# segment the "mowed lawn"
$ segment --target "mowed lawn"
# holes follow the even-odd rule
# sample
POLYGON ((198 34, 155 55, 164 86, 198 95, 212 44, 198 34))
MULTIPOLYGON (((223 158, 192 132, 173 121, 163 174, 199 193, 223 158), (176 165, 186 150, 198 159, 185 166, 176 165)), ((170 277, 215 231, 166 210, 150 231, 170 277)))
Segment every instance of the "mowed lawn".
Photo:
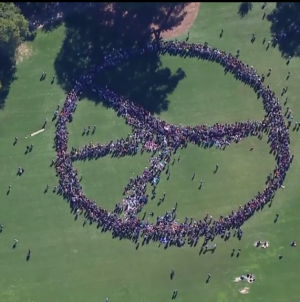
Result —
MULTIPOLYGON (((50 122, 57 105, 63 103, 66 93, 56 84, 50 84, 54 71, 53 64, 64 38, 64 28, 60 27, 49 34, 39 33, 35 41, 30 45, 33 54, 18 66, 18 80, 14 82, 4 110, 0 112, 0 159, 1 163, 0 178, 1 188, 0 223, 5 227, 0 236, 0 301, 66 302, 103 301, 108 296, 110 301, 141 302, 163 302, 171 300, 173 290, 178 290, 178 301, 204 300, 210 302, 298 301, 297 279, 300 268, 296 249, 289 247, 290 240, 298 239, 298 199, 300 195, 298 180, 300 141, 300 132, 291 132, 291 148, 295 158, 284 185, 285 189, 279 191, 271 207, 267 207, 243 226, 244 234, 242 241, 233 238, 226 242, 217 238, 217 252, 199 256, 199 247, 170 248, 166 250, 152 243, 137 250, 131 242, 111 239, 111 234, 100 233, 95 226, 83 226, 82 218, 75 221, 67 203, 51 191, 43 194, 47 183, 51 188, 58 183, 54 170, 48 166, 55 155, 53 150, 54 124, 50 122), (233 283, 234 278, 250 271, 257 279, 254 284, 233 283), (270 248, 263 251, 252 246, 255 240, 270 240, 270 248), (45 132, 31 138, 29 134, 40 129, 46 117, 49 121, 45 132), (239 258, 229 256, 233 248, 242 250, 239 258), (246 286, 250 288, 249 295, 241 295, 238 290, 246 286), (20 165, 26 170, 22 178, 15 175, 20 165), (45 82, 38 82, 43 69, 48 74, 45 82), (33 143, 33 152, 25 155, 26 146, 33 143), (170 281, 169 275, 172 268, 177 272, 174 280, 170 281), (24 259, 29 248, 33 251, 29 262, 24 259), (11 248, 15 237, 20 241, 15 249, 11 248), (209 272, 212 276, 209 284, 204 283, 209 272), (280 213, 278 223, 273 223, 276 213, 280 213), (9 185, 12 185, 11 194, 6 193, 9 185), (14 136, 20 139, 13 147, 14 136), (277 259, 279 254, 284 255, 282 260, 277 259)), ((261 141, 256 138, 249 138, 222 151, 215 149, 206 150, 190 145, 180 152, 180 161, 172 165, 170 181, 164 174, 158 187, 157 199, 149 202, 145 210, 160 215, 178 203, 178 217, 203 218, 207 210, 214 216, 225 214, 245 203, 259 190, 264 188, 266 177, 275 165, 265 138, 261 141), (158 198, 166 191, 165 203, 157 207, 158 198), (216 164, 220 165, 218 173, 212 174, 216 164), (204 183, 202 190, 197 190, 200 180, 204 183), (190 179, 195 171, 195 181, 190 179)), ((163 67, 168 67, 173 73, 180 67, 186 74, 169 98, 169 108, 160 114, 161 119, 178 124, 220 123, 247 120, 261 120, 264 114, 261 103, 250 88, 237 81, 230 75, 225 75, 221 67, 214 63, 169 57, 161 57, 163 67)), ((261 3, 256 3, 245 18, 241 19, 237 13, 239 4, 203 3, 200 8, 198 17, 190 32, 190 42, 208 41, 212 45, 233 53, 240 49, 241 59, 253 66, 262 74, 272 67, 272 75, 267 81, 279 96, 284 86, 290 87, 287 94, 296 121, 300 121, 300 112, 297 105, 300 61, 295 58, 288 67, 277 49, 266 50, 262 42, 264 36, 270 37, 269 22, 262 19, 261 3), (253 31, 257 36, 257 41, 251 45, 250 41, 253 31), (291 71, 291 78, 286 82, 287 71, 291 71), (220 29, 224 29, 224 36, 219 38, 220 29)), ((119 159, 104 158, 96 161, 79 162, 75 164, 83 178, 83 187, 88 196, 104 207, 110 209, 121 200, 123 188, 133 174, 141 173, 150 158, 149 154, 119 159)), ((80 102, 69 129, 70 135, 69 146, 81 146, 92 141, 105 143, 125 136, 132 130, 109 109, 85 99, 80 102), (94 136, 81 136, 83 128, 94 123, 98 126, 94 136)), ((275 5, 268 4, 268 11, 275 5)))

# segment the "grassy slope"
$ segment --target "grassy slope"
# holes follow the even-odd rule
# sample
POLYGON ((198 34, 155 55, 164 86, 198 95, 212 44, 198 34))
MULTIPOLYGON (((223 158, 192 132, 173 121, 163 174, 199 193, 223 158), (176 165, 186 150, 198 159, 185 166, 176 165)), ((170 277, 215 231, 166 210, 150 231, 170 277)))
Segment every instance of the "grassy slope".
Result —
MULTIPOLYGON (((27 140, 20 138, 34 131, 38 130, 46 117, 50 118, 58 102, 62 103, 65 94, 56 85, 50 86, 50 79, 42 83, 38 82, 41 71, 45 70, 50 78, 53 73, 53 61, 63 38, 63 27, 48 35, 40 34, 32 45, 35 55, 21 64, 18 71, 19 79, 14 85, 5 109, 0 115, 1 122, 0 135, 1 145, 0 149, 2 196, 0 223, 6 228, 0 238, 2 247, 0 261, 1 272, 0 301, 84 301, 98 301, 108 296, 111 301, 167 301, 175 288, 179 290, 178 301, 187 301, 201 297, 209 301, 284 301, 288 295, 289 301, 297 301, 296 273, 299 268, 296 258, 297 249, 289 248, 289 241, 296 237, 297 201, 299 190, 296 183, 299 161, 296 157, 286 182, 286 189, 279 192, 273 205, 255 217, 244 226, 245 236, 241 243, 234 240, 219 244, 218 249, 214 255, 198 256, 198 250, 189 248, 162 250, 152 244, 136 251, 130 242, 111 240, 109 234, 101 234, 93 227, 81 228, 82 220, 74 222, 67 205, 61 199, 50 193, 43 194, 45 184, 54 185, 56 181, 54 173, 48 166, 53 156, 52 143, 54 128, 52 124, 43 134, 27 140), (243 284, 232 284, 232 278, 248 271, 254 272, 259 281, 251 285, 251 295, 241 297, 237 291, 243 284), (265 251, 255 250, 251 244, 258 239, 271 241, 271 248, 265 251), (242 255, 238 259, 230 257, 231 249, 242 247, 242 255), (34 146, 33 154, 23 155, 26 145, 32 142, 34 146), (20 178, 14 176, 19 165, 25 167, 25 175, 20 178), (33 258, 28 262, 24 261, 28 248, 33 249, 33 258), (174 281, 170 281, 168 275, 173 266, 177 273, 174 281), (19 238, 19 245, 15 251, 11 247, 15 237, 19 238), (204 284, 208 271, 213 275, 210 284, 204 284), (276 212, 280 213, 279 223, 273 225, 273 220, 276 212), (12 147, 14 135, 20 137, 17 146, 12 147), (11 194, 6 197, 6 190, 10 183, 13 187, 11 194), (278 253, 284 254, 284 259, 278 263, 278 253)), ((179 216, 202 217, 205 209, 217 214, 225 213, 254 195, 256 190, 261 190, 266 174, 275 166, 266 144, 255 139, 248 139, 238 145, 231 146, 224 152, 217 150, 206 151, 192 147, 180 152, 182 160, 172 168, 170 181, 161 180, 158 193, 167 192, 166 202, 159 209, 153 201, 147 208, 158 214, 179 202, 179 216), (199 192, 196 187, 199 179, 204 179, 204 188, 199 192), (220 172, 213 176, 212 171, 217 162, 220 166, 220 172), (198 176, 195 182, 189 181, 193 171, 198 176), (250 145, 255 146, 252 154, 248 150, 250 145)), ((217 65, 165 57, 162 62, 173 70, 181 66, 187 75, 170 97, 170 106, 167 112, 162 113, 162 117, 170 122, 195 124, 209 122, 222 122, 249 119, 261 119, 263 113, 260 104, 250 90, 223 73, 217 65)), ((204 3, 189 36, 192 41, 207 41, 211 44, 232 52, 239 48, 243 59, 263 73, 270 67, 274 68, 269 83, 279 93, 286 84, 285 79, 288 70, 293 74, 288 83, 290 104, 297 120, 296 97, 299 93, 299 77, 295 71, 300 67, 299 60, 294 60, 288 68, 276 49, 271 49, 266 53, 260 42, 264 35, 268 35, 268 22, 261 20, 260 4, 255 4, 248 16, 241 20, 237 14, 237 4, 213 4, 204 3), (249 42, 252 32, 256 32, 258 40, 254 45, 249 42), (218 38, 221 27, 225 34, 223 38, 218 38)), ((147 161, 147 155, 130 159, 115 160, 103 159, 96 163, 78 163, 77 166, 84 176, 83 185, 89 195, 104 206, 111 208, 120 197, 122 186, 133 173, 138 173, 147 161)), ((129 130, 112 112, 92 103, 82 101, 75 115, 75 121, 70 127, 71 145, 81 145, 92 140, 106 142, 126 134, 129 130), (82 128, 90 124, 98 124, 98 129, 94 138, 80 136, 82 128)), ((292 152, 297 155, 300 145, 297 134, 292 134, 292 152)))

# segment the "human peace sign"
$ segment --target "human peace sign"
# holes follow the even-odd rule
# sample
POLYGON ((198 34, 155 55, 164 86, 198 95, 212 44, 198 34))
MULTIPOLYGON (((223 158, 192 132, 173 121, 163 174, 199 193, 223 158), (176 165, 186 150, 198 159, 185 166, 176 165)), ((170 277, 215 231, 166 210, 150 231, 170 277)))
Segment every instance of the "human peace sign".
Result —
POLYGON ((231 227, 240 230, 241 225, 259 209, 272 200, 276 192, 282 185, 291 162, 289 134, 278 99, 269 87, 263 85, 264 78, 259 76, 254 68, 247 65, 239 60, 237 56, 231 55, 205 44, 188 44, 184 42, 170 41, 158 41, 149 44, 144 48, 134 48, 126 51, 122 50, 116 51, 113 55, 107 56, 101 66, 95 66, 86 74, 75 81, 73 90, 68 94, 57 123, 55 142, 57 154, 56 169, 59 178, 59 192, 68 200, 74 213, 85 212, 87 217, 91 222, 95 222, 105 230, 111 230, 114 236, 120 236, 138 240, 139 236, 143 236, 145 240, 162 240, 169 245, 183 245, 186 238, 193 242, 198 241, 201 236, 205 236, 206 241, 218 235, 227 236, 231 227), (208 125, 198 125, 194 127, 169 124, 155 117, 140 106, 123 97, 118 95, 107 87, 99 88, 93 85, 93 78, 96 73, 101 72, 108 67, 130 59, 138 55, 143 55, 150 52, 174 55, 185 57, 195 57, 216 62, 222 65, 226 72, 230 72, 239 80, 251 86, 262 101, 266 113, 263 121, 248 121, 232 123, 208 125), (271 148, 276 155, 277 164, 269 177, 267 185, 263 191, 256 194, 248 203, 224 217, 220 216, 219 220, 212 220, 207 214, 204 219, 190 222, 186 221, 180 222, 175 220, 177 205, 163 216, 158 218, 155 224, 139 219, 137 215, 148 201, 148 197, 146 191, 149 184, 153 185, 153 195, 159 182, 162 171, 169 173, 171 157, 179 148, 187 147, 191 143, 200 146, 215 146, 222 149, 234 142, 236 143, 249 136, 260 136, 266 132, 271 148), (76 171, 71 164, 75 161, 90 158, 100 158, 108 155, 116 157, 131 155, 135 155, 139 152, 147 152, 151 153, 149 164, 139 176, 130 179, 124 190, 124 196, 113 212, 109 211, 98 206, 84 195, 76 171), (79 96, 86 89, 91 89, 105 100, 118 115, 123 117, 128 125, 132 126, 132 133, 126 137, 106 144, 87 145, 79 149, 72 148, 71 152, 67 153, 68 134, 67 123, 73 119, 72 115, 76 107, 79 96))

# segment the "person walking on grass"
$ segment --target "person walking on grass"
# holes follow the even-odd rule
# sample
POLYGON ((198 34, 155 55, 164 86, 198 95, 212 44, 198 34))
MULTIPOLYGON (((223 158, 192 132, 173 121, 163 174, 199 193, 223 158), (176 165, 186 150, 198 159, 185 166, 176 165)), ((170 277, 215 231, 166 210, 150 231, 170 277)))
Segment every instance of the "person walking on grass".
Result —
POLYGON ((187 33, 186 42, 189 40, 190 35, 189 30, 187 33))
POLYGON ((199 187, 199 189, 201 189, 203 185, 203 180, 200 180, 199 187))
POLYGON ((209 272, 207 276, 206 283, 208 283, 209 282, 211 278, 211 274, 209 272))
POLYGON ((171 274, 171 279, 173 279, 175 275, 175 271, 176 270, 172 269, 171 274))

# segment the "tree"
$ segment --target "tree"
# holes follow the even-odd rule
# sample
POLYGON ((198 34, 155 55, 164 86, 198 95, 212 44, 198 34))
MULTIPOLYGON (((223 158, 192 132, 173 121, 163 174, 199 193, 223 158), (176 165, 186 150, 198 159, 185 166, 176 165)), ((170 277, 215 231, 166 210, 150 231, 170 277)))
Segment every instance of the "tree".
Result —
POLYGON ((7 96, 9 92, 10 86, 15 78, 15 73, 16 69, 15 62, 15 56, 17 48, 21 43, 25 40, 29 33, 29 26, 28 22, 21 13, 19 8, 17 7, 11 2, 3 3, 5 2, 0 2, 0 69, 0 80, 1 84, 0 99, 0 110, 4 107, 5 101, 7 96))
POLYGON ((14 56, 17 48, 24 39, 28 36, 29 32, 28 26, 28 22, 21 13, 19 9, 11 2, 5 3, 0 1, 0 56, 3 58, 7 58, 12 59, 14 56))
POLYGON ((52 8, 56 6, 57 4, 57 2, 14 2, 14 3, 21 11, 24 16, 28 18, 28 17, 32 17, 35 14, 41 13, 44 10, 52 8))

